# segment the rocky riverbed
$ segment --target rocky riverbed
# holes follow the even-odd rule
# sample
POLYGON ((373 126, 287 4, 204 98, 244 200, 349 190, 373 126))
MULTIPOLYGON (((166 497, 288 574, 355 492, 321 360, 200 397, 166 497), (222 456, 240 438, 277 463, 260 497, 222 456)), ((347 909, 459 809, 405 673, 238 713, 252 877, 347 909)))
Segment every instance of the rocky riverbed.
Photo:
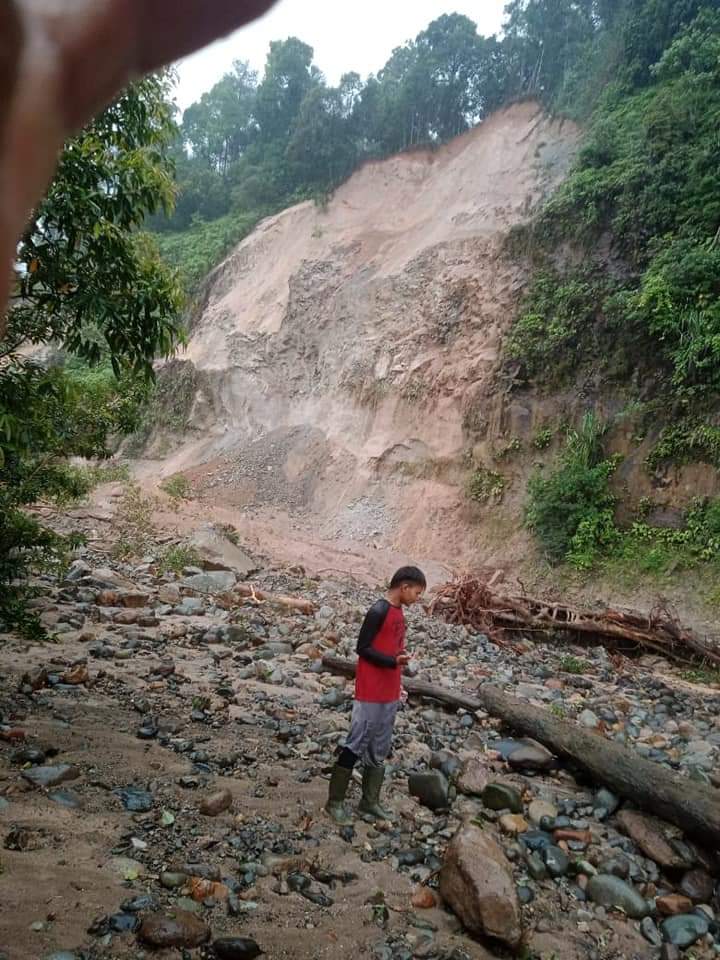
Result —
MULTIPOLYGON (((301 568, 277 569, 251 557, 243 566, 219 560, 160 575, 152 551, 141 563, 122 564, 87 550, 61 580, 40 580, 36 606, 53 640, 35 643, 2 635, 0 675, 0 955, 11 960, 162 956, 314 958, 364 955, 375 960, 460 960, 513 955, 549 960, 720 956, 720 894, 718 854, 623 802, 600 783, 586 783, 537 742, 515 739, 492 717, 410 700, 401 710, 386 782, 393 822, 338 829, 322 813, 329 770, 349 722, 353 683, 323 672, 322 654, 352 655, 360 620, 375 595, 362 585, 307 576, 301 568), (232 594, 239 575, 263 592, 311 600, 313 614, 232 594)), ((656 657, 627 661, 602 649, 520 640, 509 649, 413 609, 408 618, 413 673, 468 693, 487 680, 712 788, 720 787, 720 688, 694 681, 656 657)))

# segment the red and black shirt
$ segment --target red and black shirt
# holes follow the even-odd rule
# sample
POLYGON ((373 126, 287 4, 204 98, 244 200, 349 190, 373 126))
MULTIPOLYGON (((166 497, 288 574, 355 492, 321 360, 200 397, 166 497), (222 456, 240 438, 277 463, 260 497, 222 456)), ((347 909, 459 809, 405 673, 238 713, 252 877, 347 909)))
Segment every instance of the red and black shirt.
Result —
POLYGON ((392 605, 385 598, 376 602, 367 613, 361 628, 357 645, 358 660, 355 689, 355 700, 380 703, 393 702, 400 699, 402 669, 397 663, 397 657, 404 651, 405 623, 402 607, 392 605))

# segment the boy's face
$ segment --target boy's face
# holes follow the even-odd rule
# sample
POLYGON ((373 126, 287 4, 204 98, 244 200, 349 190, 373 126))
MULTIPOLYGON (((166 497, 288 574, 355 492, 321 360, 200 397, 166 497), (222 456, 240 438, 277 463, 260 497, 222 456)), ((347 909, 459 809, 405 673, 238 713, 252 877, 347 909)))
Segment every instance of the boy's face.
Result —
POLYGON ((411 583, 403 583, 400 592, 400 601, 402 605, 412 605, 418 602, 424 591, 424 587, 419 584, 411 583))

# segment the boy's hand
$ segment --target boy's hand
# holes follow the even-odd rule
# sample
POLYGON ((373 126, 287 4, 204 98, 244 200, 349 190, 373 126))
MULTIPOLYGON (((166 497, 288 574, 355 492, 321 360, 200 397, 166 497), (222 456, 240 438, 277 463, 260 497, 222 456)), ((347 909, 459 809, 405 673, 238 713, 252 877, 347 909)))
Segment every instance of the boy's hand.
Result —
POLYGON ((406 654, 401 654, 396 657, 396 661, 397 665, 403 667, 407 665, 410 661, 410 656, 406 654))

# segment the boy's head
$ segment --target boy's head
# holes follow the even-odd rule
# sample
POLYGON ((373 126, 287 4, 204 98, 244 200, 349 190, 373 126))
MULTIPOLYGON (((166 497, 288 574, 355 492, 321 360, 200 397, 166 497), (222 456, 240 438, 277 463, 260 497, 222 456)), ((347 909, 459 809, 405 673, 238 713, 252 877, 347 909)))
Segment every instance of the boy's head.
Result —
POLYGON ((390 591, 400 605, 411 605, 417 602, 426 588, 426 577, 419 568, 412 566, 406 566, 399 569, 393 576, 390 583, 390 591))

